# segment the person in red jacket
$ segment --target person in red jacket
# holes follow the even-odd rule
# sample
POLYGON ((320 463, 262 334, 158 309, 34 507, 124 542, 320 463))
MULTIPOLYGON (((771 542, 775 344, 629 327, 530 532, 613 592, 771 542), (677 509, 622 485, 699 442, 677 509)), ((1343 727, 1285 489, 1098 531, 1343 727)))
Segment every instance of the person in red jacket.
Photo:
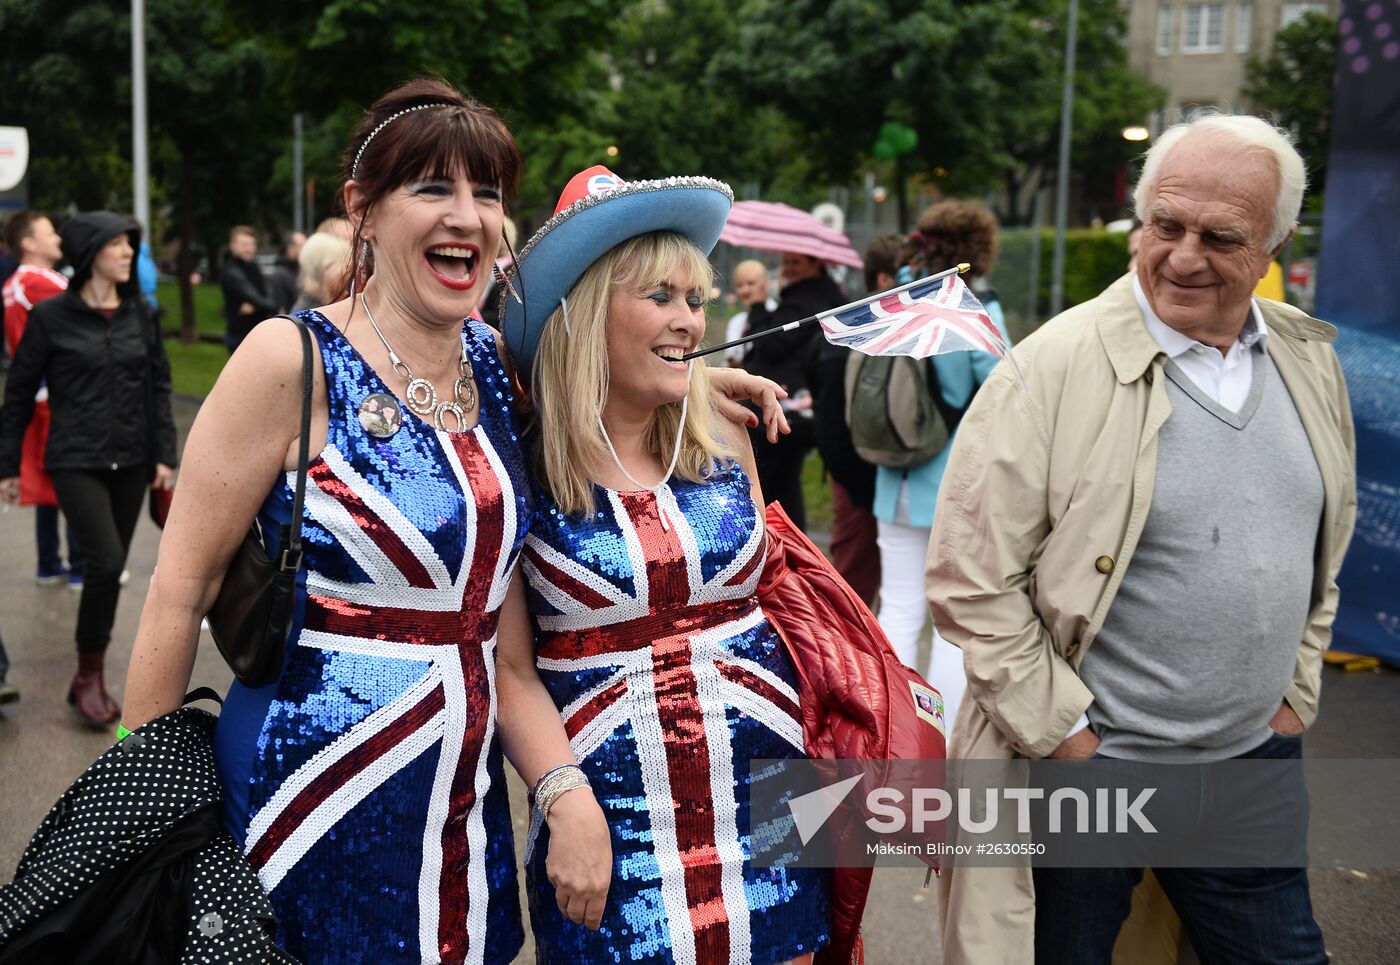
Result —
MULTIPOLYGON (((33 306, 66 290, 69 281, 54 268, 63 257, 60 238, 50 219, 37 211, 24 210, 11 215, 4 224, 4 246, 20 261, 17 269, 6 281, 3 288, 5 347, 13 359, 33 306)), ((36 581, 42 585, 61 583, 65 580, 81 588, 83 567, 79 549, 70 527, 68 534, 68 561, 65 565, 60 551, 58 502, 43 461, 50 420, 46 384, 37 393, 34 415, 25 436, 21 474, 20 504, 34 506, 38 562, 36 581)))

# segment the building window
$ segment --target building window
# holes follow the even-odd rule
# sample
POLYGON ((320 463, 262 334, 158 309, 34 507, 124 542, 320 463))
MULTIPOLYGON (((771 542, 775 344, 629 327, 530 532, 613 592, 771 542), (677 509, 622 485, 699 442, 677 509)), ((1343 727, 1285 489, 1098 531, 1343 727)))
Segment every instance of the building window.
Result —
POLYGON ((1316 0, 1288 0, 1284 5, 1279 27, 1283 29, 1301 18, 1306 14, 1312 12, 1327 14, 1327 4, 1316 0))
POLYGON ((1241 53, 1248 52, 1250 45, 1250 37, 1252 29, 1252 1, 1244 0, 1236 5, 1234 44, 1235 51, 1241 53))
POLYGON ((1185 22, 1182 40, 1182 50, 1186 53, 1218 53, 1223 51, 1223 37, 1224 3, 1212 3, 1210 4, 1190 4, 1186 6, 1185 22))
POLYGON ((1163 3, 1158 7, 1157 28, 1157 43, 1156 47, 1158 55, 1167 55, 1171 53, 1173 39, 1174 17, 1175 10, 1169 3, 1163 3))

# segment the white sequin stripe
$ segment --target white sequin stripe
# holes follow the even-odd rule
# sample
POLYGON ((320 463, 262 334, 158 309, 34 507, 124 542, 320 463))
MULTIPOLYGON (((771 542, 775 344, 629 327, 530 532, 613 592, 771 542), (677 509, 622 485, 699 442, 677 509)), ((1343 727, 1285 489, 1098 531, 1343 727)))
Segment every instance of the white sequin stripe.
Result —
MULTIPOLYGON (((333 446, 327 446, 320 456, 339 480, 350 488, 358 498, 390 528, 422 565, 437 589, 446 589, 453 585, 446 567, 429 541, 389 498, 361 476, 333 446)), ((408 580, 341 503, 308 480, 305 499, 307 513, 319 520, 374 581, 394 585, 408 585, 408 580)), ((295 487, 296 473, 289 470, 287 477, 289 486, 295 487)))
POLYGON ((418 644, 407 644, 391 640, 381 640, 363 637, 352 637, 323 631, 303 630, 297 641, 298 646, 343 653, 349 653, 430 665, 442 659, 458 659, 456 646, 437 646, 418 644))
POLYGON ((531 534, 527 539, 527 546, 547 564, 612 602, 599 609, 591 609, 566 590, 555 584, 527 555, 523 563, 531 587, 562 613, 553 615, 543 614, 538 616, 540 628, 553 632, 594 628, 647 615, 647 609, 638 598, 631 596, 531 534))
POLYGON ((772 731, 778 736, 799 751, 804 750, 803 734, 800 722, 783 710, 764 698, 721 676, 718 693, 723 702, 772 731))
MULTIPOLYGON (((479 420, 478 425, 472 430, 497 480, 503 504, 504 522, 501 543, 486 607, 488 611, 497 609, 503 601, 509 586, 508 558, 518 525, 513 487, 509 475, 486 434, 479 420)), ((474 575, 469 572, 476 548, 475 543, 479 535, 477 528, 477 507, 470 481, 449 434, 442 430, 437 430, 438 441, 463 493, 468 512, 468 546, 458 578, 463 583, 474 575)))
POLYGON ((701 602, 742 597, 753 593, 763 572, 763 564, 756 566, 750 577, 742 584, 731 586, 725 585, 748 564, 755 554, 762 554, 764 550, 764 516, 759 510, 755 525, 745 543, 733 560, 706 584, 701 602))
MULTIPOLYGON (((456 773, 462 766, 462 748, 467 722, 466 716, 468 700, 460 659, 442 661, 445 707, 449 710, 444 719, 442 752, 439 758, 424 832, 419 887, 419 916, 420 952, 424 962, 438 962, 440 894, 442 879, 442 831, 450 812, 452 787, 456 773)), ((480 962, 484 953, 486 915, 489 898, 485 868, 486 841, 482 814, 489 782, 488 753, 495 721, 494 637, 483 645, 490 697, 488 722, 478 754, 474 776, 476 799, 467 817, 468 857, 467 962, 480 962)))
POLYGON ((458 612, 461 608, 466 582, 464 577, 460 585, 439 589, 419 588, 375 582, 345 582, 329 578, 314 571, 308 571, 306 583, 307 592, 365 606, 393 610, 398 609, 449 612, 458 612))
MULTIPOLYGON (((615 605, 623 605, 635 602, 635 598, 575 560, 567 556, 557 549, 534 534, 526 536, 526 545, 541 557, 547 564, 588 587, 608 599, 615 605)), ((539 569, 530 563, 534 572, 539 573, 539 569)), ((540 580, 547 579, 541 574, 540 580)))
MULTIPOLYGON (((577 760, 583 761, 597 751, 608 738, 634 714, 630 704, 631 694, 629 683, 627 690, 613 704, 606 708, 576 734, 571 743, 571 747, 577 760)), ((590 692, 591 696, 620 680, 626 679, 626 674, 622 674, 610 679, 602 686, 590 692)), ((571 715, 565 713, 565 721, 571 715)))
POLYGON ((724 680, 715 663, 715 657, 728 655, 719 642, 743 631, 730 624, 720 628, 695 634, 691 641, 691 668, 695 677, 698 699, 702 710, 708 750, 715 846, 720 866, 721 893, 729 925, 730 965, 745 965, 751 960, 750 908, 745 890, 743 873, 745 857, 738 835, 736 789, 734 779, 734 749, 723 698, 724 680))
POLYGON ((646 612, 651 598, 647 565, 647 554, 641 545, 639 536, 628 512, 617 491, 608 491, 607 495, 613 510, 613 516, 619 527, 627 551, 635 593, 635 598, 640 604, 642 613, 646 612))
POLYGON ((483 647, 484 662, 487 674, 490 698, 488 718, 482 744, 477 756, 475 780, 475 802, 467 820, 470 859, 468 877, 471 900, 467 922, 469 961, 473 963, 484 963, 490 893, 486 867, 487 836, 484 824, 484 811, 491 780, 489 769, 489 751, 494 736, 498 710, 496 688, 495 661, 496 639, 494 635, 483 647))
POLYGON ((650 671, 650 655, 647 649, 597 654, 579 658, 560 659, 540 657, 536 658, 536 666, 542 670, 567 673, 582 670, 609 667, 629 668, 635 672, 640 667, 650 671))
POLYGON ((662 486, 655 491, 658 504, 658 512, 663 513, 669 519, 675 534, 682 547, 686 563, 689 588, 688 599, 691 603, 700 602, 704 587, 701 552, 689 521, 681 510, 673 491, 667 486, 662 486))
MULTIPOLYGON (((323 835, 370 793, 418 756, 442 736, 443 715, 439 711, 429 722, 406 737, 398 747, 374 761, 357 775, 330 795, 290 834, 259 872, 259 878, 267 892, 275 889, 285 875, 323 835)), ((250 823, 245 840, 245 853, 250 852, 276 819, 303 789, 337 762, 420 703, 442 680, 435 662, 426 675, 393 701, 368 716, 320 751, 288 777, 250 823)))
MULTIPOLYGON (((685 881, 685 870, 680 859, 665 737, 658 713, 642 711, 633 720, 636 747, 651 824, 654 849, 660 877, 660 889, 672 943, 672 955, 675 965, 696 965, 697 957, 685 881)), ((646 673, 639 673, 633 681, 637 707, 648 708, 657 706, 654 663, 646 673)))

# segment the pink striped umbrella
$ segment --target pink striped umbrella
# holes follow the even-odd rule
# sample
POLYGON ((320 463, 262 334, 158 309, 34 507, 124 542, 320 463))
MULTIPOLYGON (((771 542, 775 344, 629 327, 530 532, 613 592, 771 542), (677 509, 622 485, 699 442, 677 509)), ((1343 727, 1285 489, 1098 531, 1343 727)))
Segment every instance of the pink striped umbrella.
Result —
POLYGON ((840 264, 858 268, 862 267, 862 260, 843 234, 829 227, 809 213, 781 203, 747 200, 734 203, 720 240, 736 245, 770 252, 793 252, 806 254, 832 264, 840 264))

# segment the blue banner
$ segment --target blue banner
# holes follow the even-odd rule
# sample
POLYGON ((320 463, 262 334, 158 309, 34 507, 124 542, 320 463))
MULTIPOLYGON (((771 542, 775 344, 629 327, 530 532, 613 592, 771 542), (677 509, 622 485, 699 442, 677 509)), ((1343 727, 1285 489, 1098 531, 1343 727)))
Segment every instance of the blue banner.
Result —
POLYGON ((1337 350, 1348 382, 1356 428, 1358 460, 1358 515, 1356 533, 1340 578, 1341 600, 1335 623, 1334 648, 1380 657, 1393 666, 1400 666, 1400 4, 1383 4, 1370 0, 1343 0, 1340 11, 1336 82, 1317 293, 1317 315, 1340 328, 1337 350))

